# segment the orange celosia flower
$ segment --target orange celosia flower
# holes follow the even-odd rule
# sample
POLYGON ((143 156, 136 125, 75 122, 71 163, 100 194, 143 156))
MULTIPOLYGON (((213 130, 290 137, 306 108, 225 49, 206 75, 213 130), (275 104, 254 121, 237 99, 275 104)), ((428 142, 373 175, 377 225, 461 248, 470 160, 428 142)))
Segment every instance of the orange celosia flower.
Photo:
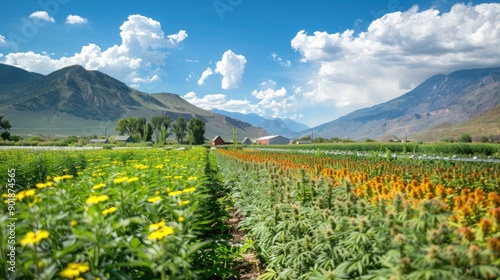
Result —
POLYGON ((463 237, 464 238, 469 241, 473 241, 475 240, 475 236, 471 229, 469 227, 465 227, 458 230, 459 232, 463 237))
POLYGON ((492 250, 495 254, 500 254, 500 239, 496 238, 489 238, 487 241, 487 243, 488 249, 492 250))
POLYGON ((479 223, 481 229, 483 233, 483 236, 487 236, 491 230, 493 225, 493 223, 490 219, 486 218, 482 218, 479 223))

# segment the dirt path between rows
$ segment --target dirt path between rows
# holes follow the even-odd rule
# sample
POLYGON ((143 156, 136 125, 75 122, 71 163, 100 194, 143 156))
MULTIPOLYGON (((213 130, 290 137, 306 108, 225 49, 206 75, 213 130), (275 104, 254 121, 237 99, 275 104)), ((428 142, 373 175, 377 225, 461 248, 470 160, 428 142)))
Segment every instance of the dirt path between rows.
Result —
MULTIPOLYGON (((261 271, 261 264, 260 260, 256 254, 253 250, 249 249, 244 252, 237 268, 241 280, 253 280, 257 279, 261 271)), ((233 246, 241 247, 243 244, 246 237, 246 232, 239 230, 239 224, 242 218, 234 210, 229 213, 230 217, 229 222, 230 227, 231 225, 231 234, 233 238, 231 242, 233 246)))

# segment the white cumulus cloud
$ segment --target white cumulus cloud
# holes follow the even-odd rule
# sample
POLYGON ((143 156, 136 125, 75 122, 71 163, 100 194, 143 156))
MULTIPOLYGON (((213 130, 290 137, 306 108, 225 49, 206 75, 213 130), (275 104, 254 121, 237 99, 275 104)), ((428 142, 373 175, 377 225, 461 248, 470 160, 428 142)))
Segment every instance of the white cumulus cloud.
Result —
POLYGON ((209 67, 207 69, 203 71, 200 78, 197 83, 199 85, 204 85, 205 81, 209 76, 213 74, 213 70, 209 67))
POLYGON ((72 24, 70 25, 79 24, 84 24, 88 23, 88 21, 87 19, 82 17, 78 15, 68 15, 65 22, 67 24, 72 24))
POLYGON ((223 94, 207 94, 202 97, 198 97, 195 92, 188 92, 182 97, 187 101, 196 106, 207 110, 216 109, 225 110, 235 112, 241 112, 243 113, 252 112, 256 109, 257 105, 252 105, 249 100, 227 99, 227 95, 223 94))
POLYGON ((256 98, 260 100, 257 104, 258 109, 257 112, 261 114, 270 116, 275 117, 283 117, 287 115, 292 109, 296 107, 296 97, 292 96, 288 96, 288 92, 284 86, 279 89, 268 88, 264 90, 253 90, 251 94, 256 98))
POLYGON ((153 19, 140 15, 130 15, 120 28, 121 43, 110 47, 104 50, 99 46, 92 43, 82 47, 80 52, 75 53, 71 56, 66 56, 58 58, 53 58, 46 54, 35 53, 31 51, 27 52, 10 53, 1 58, 0 62, 22 68, 26 70, 46 74, 67 66, 77 64, 84 66, 87 70, 100 70, 123 81, 137 85, 137 83, 151 83, 159 79, 155 74, 159 66, 162 66, 166 57, 166 49, 177 47, 179 43, 187 37, 186 32, 182 30, 173 35, 165 36, 160 23, 153 19))
POLYGON ((30 14, 29 18, 34 19, 42 20, 45 21, 54 23, 55 21, 55 19, 49 15, 46 11, 37 11, 30 14))
POLYGON ((430 76, 440 73, 447 73, 460 69, 498 66, 500 61, 500 3, 474 5, 456 4, 449 11, 443 12, 433 9, 420 11, 416 5, 407 11, 389 13, 372 21, 367 30, 357 34, 352 30, 335 33, 316 31, 310 34, 303 30, 298 32, 291 42, 292 48, 301 54, 301 61, 310 65, 310 75, 300 87, 302 95, 311 103, 331 104, 339 108, 349 108, 354 109, 379 103, 393 98, 410 90, 430 76))
POLYGON ((266 99, 274 99, 284 97, 287 95, 287 90, 283 87, 280 89, 276 90, 269 88, 265 90, 256 91, 258 90, 256 90, 252 91, 252 95, 259 99, 263 100, 266 99))
POLYGON ((295 97, 287 95, 287 91, 284 87, 276 90, 270 88, 263 90, 254 90, 251 94, 257 99, 256 103, 249 100, 235 99, 229 99, 227 95, 218 93, 214 94, 208 94, 200 97, 194 92, 189 92, 184 95, 183 98, 195 106, 208 110, 213 109, 219 109, 233 112, 248 113, 256 113, 262 115, 276 117, 285 117, 293 113, 296 108, 297 101, 295 97))
POLYGON ((5 36, 4 36, 0 34, 0 44, 2 44, 6 43, 5 36))
POLYGON ((173 34, 168 36, 169 39, 171 43, 176 44, 180 43, 181 42, 187 38, 188 36, 187 32, 184 30, 180 30, 177 34, 173 34))
POLYGON ((247 61, 243 55, 239 55, 235 54, 232 50, 227 50, 223 55, 221 60, 216 63, 215 73, 219 73, 223 76, 221 88, 226 89, 236 88, 240 82, 242 78, 247 61))

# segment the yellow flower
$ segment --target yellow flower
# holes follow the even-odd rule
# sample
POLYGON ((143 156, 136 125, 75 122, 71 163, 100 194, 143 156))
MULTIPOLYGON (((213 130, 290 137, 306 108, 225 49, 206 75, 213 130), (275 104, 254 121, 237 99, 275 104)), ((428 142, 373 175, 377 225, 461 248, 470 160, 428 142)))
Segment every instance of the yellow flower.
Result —
POLYGON ((101 188, 105 186, 105 184, 103 183, 99 183, 101 184, 98 184, 92 187, 92 189, 96 190, 101 188))
POLYGON ((106 195, 101 195, 97 196, 91 196, 86 200, 86 204, 99 204, 97 203, 102 202, 107 200, 110 198, 106 195))
POLYGON ((157 196, 156 197, 150 198, 149 197, 148 202, 154 203, 162 200, 161 197, 157 196))
POLYGON ((131 182, 138 181, 139 179, 139 177, 134 177, 130 178, 126 181, 130 183, 131 182))
POLYGON ((188 177, 189 182, 190 181, 195 180, 197 180, 197 176, 192 176, 188 177))
POLYGON ((191 202, 188 200, 184 200, 186 201, 181 200, 180 202, 179 200, 179 205, 181 206, 189 204, 191 202))
POLYGON ((160 240, 164 237, 165 237, 174 233, 174 229, 171 227, 170 227, 163 225, 156 230, 152 232, 148 235, 149 240, 160 240))
POLYGON ((20 243, 22 247, 25 247, 27 245, 31 245, 38 244, 40 241, 49 237, 49 232, 45 230, 40 230, 36 232, 28 232, 24 238, 20 240, 20 243))
POLYGON ((78 224, 77 221, 73 220, 70 222, 71 227, 72 226, 76 226, 78 224))
POLYGON ((181 192, 183 191, 172 191, 174 192, 170 192, 169 191, 168 196, 177 196, 183 193, 181 192))
POLYGON ((47 184, 43 183, 37 183, 36 186, 39 190, 40 189, 47 187, 47 184))
POLYGON ((183 222, 185 219, 183 216, 179 216, 178 220, 179 222, 183 222))
POLYGON ((69 268, 65 268, 64 270, 60 272, 60 276, 64 278, 71 279, 75 278, 73 277, 78 277, 80 273, 78 270, 71 269, 69 268))
POLYGON ((135 168, 141 170, 149 168, 150 167, 142 164, 137 164, 133 166, 135 168))
POLYGON ((130 178, 126 177, 120 177, 122 178, 117 178, 112 181, 117 184, 119 183, 122 183, 128 180, 130 178))
POLYGON ((35 194, 35 190, 33 189, 31 189, 27 191, 26 190, 25 195, 27 197, 36 195, 35 194))
POLYGON ((25 191, 22 191, 16 194, 16 198, 18 201, 22 201, 24 199, 25 195, 25 191))
POLYGON ((168 179, 172 178, 172 175, 166 175, 165 178, 168 179))
POLYGON ((29 203, 28 205, 30 208, 34 206, 36 203, 40 202, 40 199, 37 197, 36 196, 32 203, 29 203))
POLYGON ((111 207, 102 211, 102 214, 105 215, 115 212, 117 209, 116 207, 111 207))
POLYGON ((180 179, 184 177, 182 175, 178 175, 173 177, 175 178, 173 179, 180 179))
POLYGON ((89 271, 90 268, 88 264, 82 264, 74 263, 70 263, 64 270, 60 272, 60 276, 64 278, 72 279, 79 276, 81 274, 79 273, 84 273, 88 271, 89 271))
POLYGON ((160 191, 156 191, 155 194, 155 195, 159 195, 160 193, 160 191))
POLYGON ((185 189, 181 192, 187 193, 190 193, 195 191, 196 189, 193 187, 185 189))
POLYGON ((162 164, 158 165, 156 165, 155 168, 157 169, 161 169, 165 166, 162 164))
POLYGON ((166 225, 164 220, 163 220, 160 222, 155 224, 151 224, 149 227, 150 231, 152 230, 156 230, 166 225))
POLYGON ((53 179, 54 182, 56 182, 60 181, 64 179, 71 179, 75 177, 72 175, 63 175, 61 176, 55 176, 53 179))

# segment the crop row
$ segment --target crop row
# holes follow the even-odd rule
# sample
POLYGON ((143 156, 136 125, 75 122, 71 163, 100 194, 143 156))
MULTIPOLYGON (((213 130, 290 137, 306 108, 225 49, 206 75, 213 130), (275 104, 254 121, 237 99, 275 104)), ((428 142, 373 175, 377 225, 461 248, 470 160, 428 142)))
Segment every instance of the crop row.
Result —
POLYGON ((346 143, 335 143, 313 144, 289 145, 284 145, 260 146, 259 148, 263 149, 268 148, 272 149, 279 148, 283 148, 289 150, 306 150, 343 151, 374 152, 385 153, 388 149, 391 153, 412 154, 421 154, 444 155, 448 156, 452 155, 463 156, 468 156, 475 155, 485 157, 490 157, 500 158, 500 145, 491 143, 421 143, 413 142, 403 143, 395 142, 391 143, 373 142, 348 142, 346 143))
POLYGON ((33 153, 10 151, 3 152, 0 156, 10 160, 2 162, 2 168, 11 170, 12 178, 20 180, 12 193, 4 190, 0 221, 4 226, 11 222, 10 218, 15 218, 15 227, 13 231, 3 226, 0 232, 1 273, 8 279, 191 279, 216 274, 222 260, 211 254, 212 250, 208 249, 209 240, 216 232, 221 207, 217 201, 221 194, 214 195, 214 190, 219 191, 212 175, 208 153, 203 148, 184 151, 168 151, 139 149, 133 150, 88 152, 74 156, 64 153, 33 153), (7 254, 12 249, 6 240, 13 233, 15 238, 15 266, 10 266, 7 254), (23 166, 41 170, 21 170, 23 166), (57 156, 64 160, 58 161, 57 156))
POLYGON ((266 263, 266 270, 260 279, 497 279, 500 275, 500 196, 498 192, 500 171, 497 165, 439 162, 424 163, 376 160, 369 158, 343 157, 320 157, 279 153, 233 150, 224 151, 220 150, 217 154, 220 172, 234 192, 235 204, 243 218, 241 225, 255 241, 259 253, 266 263))

